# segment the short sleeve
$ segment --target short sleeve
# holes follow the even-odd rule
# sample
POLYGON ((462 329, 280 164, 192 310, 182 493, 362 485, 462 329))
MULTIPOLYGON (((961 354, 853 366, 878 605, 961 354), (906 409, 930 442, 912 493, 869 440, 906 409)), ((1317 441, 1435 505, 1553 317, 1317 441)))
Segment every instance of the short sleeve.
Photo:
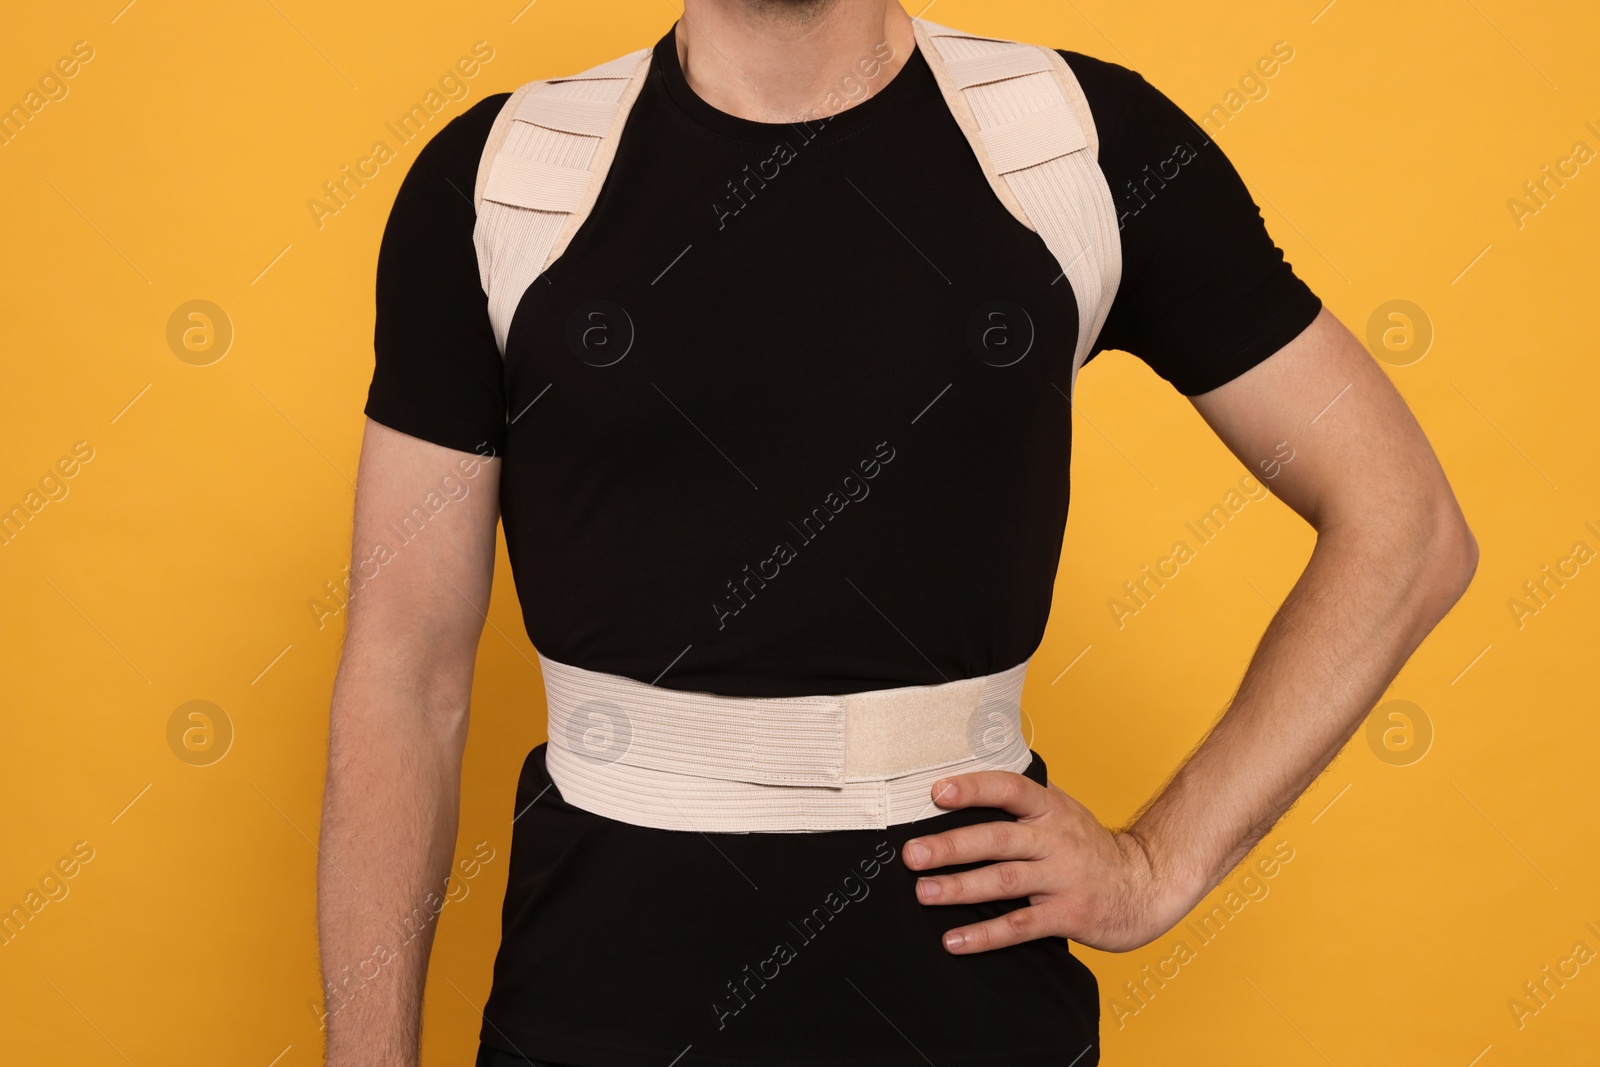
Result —
POLYGON ((1172 101, 1132 70, 1071 52, 1062 52, 1088 97, 1100 141, 1099 159, 1117 209, 1124 258, 1122 280, 1095 350, 1116 349, 1136 355, 1183 394, 1191 397, 1223 385, 1278 351, 1311 324, 1322 302, 1298 276, 1268 233, 1259 208, 1220 146, 1172 101))
POLYGON ((420 151, 399 188, 382 237, 376 273, 375 365, 364 414, 387 427, 453 449, 484 454, 502 455, 506 425, 506 406, 502 364, 480 279, 473 237, 475 214, 472 197, 478 163, 493 120, 509 94, 488 97, 445 125, 420 151))

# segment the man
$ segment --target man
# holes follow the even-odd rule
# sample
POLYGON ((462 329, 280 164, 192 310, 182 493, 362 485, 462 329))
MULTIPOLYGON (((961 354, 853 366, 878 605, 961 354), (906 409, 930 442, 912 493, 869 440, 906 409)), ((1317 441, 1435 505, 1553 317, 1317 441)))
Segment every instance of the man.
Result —
MULTIPOLYGON (((396 200, 379 259, 375 371, 356 493, 355 553, 364 559, 390 523, 458 470, 472 485, 370 577, 354 600, 333 702, 319 905, 332 1067, 415 1064, 431 924, 399 946, 383 931, 439 889, 450 868, 474 657, 487 606, 500 513, 529 635, 546 661, 679 693, 766 699, 936 686, 1024 665, 1043 635, 1067 512, 1075 306, 1050 251, 996 199, 940 92, 903 9, 888 0, 686 0, 683 18, 660 40, 592 214, 520 300, 502 355, 488 317, 473 241, 473 181, 503 94, 453 120, 420 154, 396 200), (999 299, 1031 335, 1003 358, 969 335, 999 299)), ((1024 769, 959 773, 931 785, 926 816, 880 829, 702 834, 604 818, 554 787, 545 744, 529 755, 519 786, 502 935, 479 1064, 1075 1064, 1098 1062, 1098 990, 1068 942, 1128 951, 1161 936, 1227 874, 1332 760, 1408 657, 1469 584, 1478 552, 1433 451, 1384 373, 1289 268, 1221 149, 1137 73, 1063 51, 1093 113, 1100 162, 1121 214, 1122 281, 1095 348, 1132 351, 1180 390, 1248 467, 1295 449, 1270 486, 1319 532, 1307 569, 1265 632, 1231 707, 1173 779, 1128 827, 1113 831, 1052 784, 1036 754, 1024 769)))

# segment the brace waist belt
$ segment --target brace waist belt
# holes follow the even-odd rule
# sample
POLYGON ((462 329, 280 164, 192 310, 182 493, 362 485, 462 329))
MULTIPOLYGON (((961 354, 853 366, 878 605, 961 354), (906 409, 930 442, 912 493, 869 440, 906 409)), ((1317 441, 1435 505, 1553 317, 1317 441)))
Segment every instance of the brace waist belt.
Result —
POLYGON ((880 828, 941 814, 930 798, 931 783, 944 776, 986 769, 1025 770, 1032 758, 1020 725, 1020 697, 1029 661, 994 674, 933 685, 901 687, 843 695, 788 698, 735 697, 670 689, 554 661, 540 654, 549 710, 547 768, 565 802, 611 819, 654 828, 708 832, 796 832, 880 828))

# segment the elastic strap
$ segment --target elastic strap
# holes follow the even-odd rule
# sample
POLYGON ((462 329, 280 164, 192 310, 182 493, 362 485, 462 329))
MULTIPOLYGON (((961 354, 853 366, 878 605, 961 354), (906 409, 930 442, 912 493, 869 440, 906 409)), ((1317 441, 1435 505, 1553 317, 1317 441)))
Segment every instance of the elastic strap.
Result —
POLYGON ((1120 234, 1115 205, 1097 158, 1098 139, 1086 98, 1065 60, 1054 49, 970 35, 921 19, 913 19, 914 32, 950 108, 997 196, 1015 218, 1042 237, 1069 282, 1078 307, 1078 329, 1068 395, 1074 395, 1077 373, 1094 347, 1119 287, 1122 270, 1120 234))
POLYGON ((499 349, 503 356, 511 321, 529 285, 564 251, 574 232, 591 211, 615 153, 623 126, 648 72, 652 49, 642 49, 570 77, 527 83, 512 94, 495 119, 480 160, 474 194, 477 217, 474 233, 481 283, 488 298, 489 315, 499 349))
POLYGON ((843 829, 879 829, 940 814, 929 793, 939 777, 985 769, 1024 770, 1033 757, 1022 734, 1020 700, 1028 662, 995 674, 926 686, 897 687, 836 696, 756 698, 669 689, 552 660, 540 654, 549 711, 546 767, 565 802, 614 820, 653 828, 710 832, 812 832, 843 829))

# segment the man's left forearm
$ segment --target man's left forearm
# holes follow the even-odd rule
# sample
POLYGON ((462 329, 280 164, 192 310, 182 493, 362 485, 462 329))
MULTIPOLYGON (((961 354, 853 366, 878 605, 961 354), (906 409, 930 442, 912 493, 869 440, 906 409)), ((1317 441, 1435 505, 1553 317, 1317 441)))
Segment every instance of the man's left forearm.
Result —
POLYGON ((1344 526, 1322 531, 1306 569, 1268 626, 1228 710, 1164 788, 1119 835, 1126 847, 1143 850, 1154 878, 1154 902, 1163 930, 1176 923, 1248 853, 1337 755, 1416 648, 1465 591, 1477 563, 1477 547, 1452 503, 1402 526, 1344 526))

